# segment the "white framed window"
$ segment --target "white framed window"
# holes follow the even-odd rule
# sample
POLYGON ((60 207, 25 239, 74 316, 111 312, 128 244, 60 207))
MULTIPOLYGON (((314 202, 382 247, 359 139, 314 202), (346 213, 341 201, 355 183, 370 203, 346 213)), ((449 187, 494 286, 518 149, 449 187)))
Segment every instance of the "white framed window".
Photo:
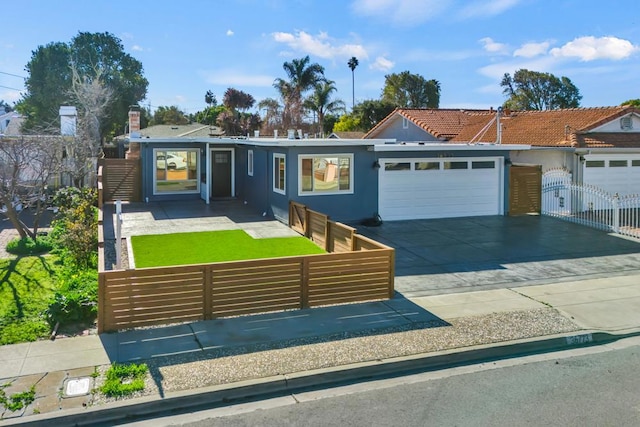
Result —
POLYGON ((298 195, 305 195, 353 194, 353 154, 306 154, 298 156, 299 166, 299 186, 298 195))
POLYGON ((154 194, 198 193, 200 184, 199 179, 199 161, 200 149, 187 149, 181 148, 176 150, 168 149, 154 149, 153 154, 155 163, 154 186, 154 194))
POLYGON ((273 178, 273 191, 282 194, 286 194, 286 159, 285 154, 275 153, 273 157, 274 161, 273 178))
POLYGON ((409 122, 407 118, 405 117, 403 117, 402 120, 402 127, 403 129, 407 129, 408 128, 408 124, 409 122))
POLYGON ((253 150, 248 150, 247 159, 247 170, 248 176, 253 176, 254 165, 254 161, 253 150))

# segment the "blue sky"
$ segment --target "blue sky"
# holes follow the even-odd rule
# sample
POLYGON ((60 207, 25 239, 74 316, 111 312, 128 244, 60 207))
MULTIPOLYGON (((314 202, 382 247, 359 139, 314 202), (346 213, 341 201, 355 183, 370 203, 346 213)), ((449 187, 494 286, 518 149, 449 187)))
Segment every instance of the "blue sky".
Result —
POLYGON ((351 72, 347 65, 348 58, 356 56, 360 63, 355 72, 355 101, 379 98, 386 74, 408 71, 441 82, 441 108, 486 108, 500 106, 504 100, 499 83, 504 73, 523 68, 569 77, 580 90, 586 107, 617 105, 627 99, 640 97, 640 3, 636 0, 334 0, 244 0, 171 2, 138 0, 85 1, 71 0, 65 2, 22 0, 4 5, 0 35, 0 99, 13 103, 19 99, 23 80, 5 73, 25 76, 24 67, 37 47, 52 42, 68 42, 79 32, 109 32, 121 39, 126 52, 142 62, 149 85, 145 106, 176 105, 189 114, 205 108, 204 93, 211 89, 220 101, 226 88, 231 87, 250 93, 258 100, 278 95, 272 85, 275 78, 285 78, 282 63, 309 55, 312 61, 324 65, 326 77, 336 82, 339 97, 352 106, 351 72))

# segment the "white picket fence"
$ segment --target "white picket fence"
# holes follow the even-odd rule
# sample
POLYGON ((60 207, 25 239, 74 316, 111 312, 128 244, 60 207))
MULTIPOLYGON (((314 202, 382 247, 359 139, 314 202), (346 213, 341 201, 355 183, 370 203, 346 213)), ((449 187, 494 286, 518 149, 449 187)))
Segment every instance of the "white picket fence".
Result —
POLYGON ((553 170, 543 175, 542 192, 542 214, 587 226, 612 232, 640 239, 640 195, 619 196, 618 194, 611 194, 591 185, 572 183, 570 172, 559 170, 553 170))

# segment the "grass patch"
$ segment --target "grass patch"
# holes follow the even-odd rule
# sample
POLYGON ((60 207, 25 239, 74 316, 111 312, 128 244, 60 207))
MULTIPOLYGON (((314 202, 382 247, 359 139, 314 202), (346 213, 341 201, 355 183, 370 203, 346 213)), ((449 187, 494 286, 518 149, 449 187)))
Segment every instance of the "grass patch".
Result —
POLYGON ((120 364, 114 363, 106 373, 106 378, 99 390, 108 397, 123 397, 143 390, 145 386, 144 378, 148 370, 147 364, 120 364))
POLYGON ((316 254, 325 252, 314 243, 303 237, 287 237, 255 239, 242 230, 227 230, 221 231, 182 233, 155 235, 133 236, 131 240, 134 254, 136 268, 219 262, 316 254))
POLYGON ((50 329, 43 314, 55 293, 56 287, 56 276, 59 266, 57 256, 41 256, 21 257, 13 259, 0 259, 0 345, 36 340, 47 336, 50 329))

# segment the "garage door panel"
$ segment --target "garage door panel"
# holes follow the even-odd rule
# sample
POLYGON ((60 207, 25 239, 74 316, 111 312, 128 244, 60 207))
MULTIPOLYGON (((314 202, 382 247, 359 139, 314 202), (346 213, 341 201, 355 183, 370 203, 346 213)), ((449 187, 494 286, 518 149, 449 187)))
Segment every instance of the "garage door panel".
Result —
POLYGON ((384 161, 380 171, 379 194, 379 212, 383 220, 393 220, 427 218, 438 218, 500 214, 502 209, 502 158, 456 158, 455 161, 468 161, 469 169, 444 169, 443 163, 448 160, 438 159, 426 159, 412 160, 413 164, 420 161, 431 162, 440 162, 441 170, 384 170, 384 161), (475 160, 494 160, 495 168, 472 169, 470 163, 475 160))
POLYGON ((640 194, 640 166, 637 165, 640 161, 640 155, 636 154, 607 154, 595 155, 584 155, 586 161, 584 165, 583 174, 583 183, 594 186, 612 194, 617 193, 621 195, 640 194), (616 164, 626 164, 626 166, 612 166, 616 164), (600 166, 591 166, 596 164, 600 166))

